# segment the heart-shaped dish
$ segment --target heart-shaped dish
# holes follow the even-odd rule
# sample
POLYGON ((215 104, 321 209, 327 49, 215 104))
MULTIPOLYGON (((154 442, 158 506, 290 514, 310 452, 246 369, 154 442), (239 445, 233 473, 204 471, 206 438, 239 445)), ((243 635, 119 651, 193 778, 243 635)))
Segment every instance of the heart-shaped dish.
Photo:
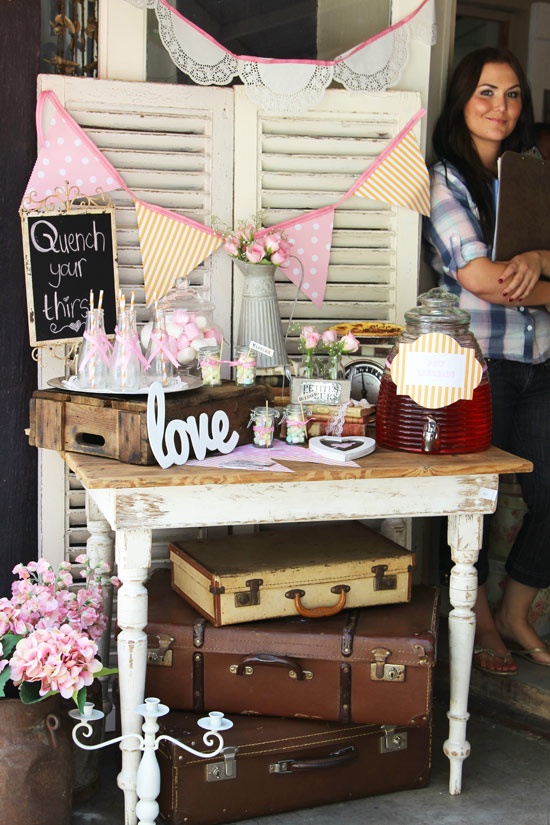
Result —
POLYGON ((374 451, 376 444, 375 440, 369 437, 357 436, 346 436, 342 437, 330 436, 320 436, 309 439, 309 449, 316 453, 341 462, 352 461, 367 455, 374 451))

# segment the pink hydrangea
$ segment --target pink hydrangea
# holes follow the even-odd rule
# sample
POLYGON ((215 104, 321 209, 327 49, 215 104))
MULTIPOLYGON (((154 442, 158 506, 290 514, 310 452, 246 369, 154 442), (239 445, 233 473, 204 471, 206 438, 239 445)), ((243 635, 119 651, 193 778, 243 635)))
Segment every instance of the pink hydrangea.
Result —
POLYGON ((18 642, 11 660, 11 677, 16 687, 23 682, 40 682, 39 692, 41 696, 57 691, 65 698, 70 698, 82 688, 91 685, 95 674, 102 669, 102 663, 96 658, 97 646, 90 638, 68 625, 63 625, 58 628, 38 629, 18 642))

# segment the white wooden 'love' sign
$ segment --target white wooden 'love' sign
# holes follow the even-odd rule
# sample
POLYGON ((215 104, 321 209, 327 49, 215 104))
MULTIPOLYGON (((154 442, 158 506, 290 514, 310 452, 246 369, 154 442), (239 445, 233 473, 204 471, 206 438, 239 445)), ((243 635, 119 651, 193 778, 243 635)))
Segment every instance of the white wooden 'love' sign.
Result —
POLYGON ((149 440, 153 454, 159 465, 165 469, 174 464, 181 465, 187 462, 192 447, 195 457, 200 460, 205 457, 207 450, 228 454, 236 448, 240 435, 234 430, 229 436, 230 424, 227 414, 221 410, 215 411, 210 419, 207 413, 201 413, 198 418, 189 415, 185 421, 178 418, 165 423, 165 395, 161 384, 156 382, 151 385, 148 393, 147 414, 147 428, 149 440), (176 443, 176 437, 179 442, 179 449, 176 443))

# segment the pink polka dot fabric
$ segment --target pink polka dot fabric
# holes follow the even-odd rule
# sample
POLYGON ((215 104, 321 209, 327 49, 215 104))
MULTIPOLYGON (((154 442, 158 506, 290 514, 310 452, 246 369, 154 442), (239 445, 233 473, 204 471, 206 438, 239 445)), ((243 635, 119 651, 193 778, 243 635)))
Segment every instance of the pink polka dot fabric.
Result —
POLYGON ((334 207, 328 207, 283 223, 277 226, 277 230, 284 229, 288 239, 292 244, 291 256, 295 256, 300 263, 291 257, 289 264, 281 269, 291 282, 300 287, 301 291, 319 308, 323 305, 326 289, 334 219, 334 207), (300 284, 303 269, 303 282, 300 284))
POLYGON ((36 162, 23 197, 23 203, 32 194, 33 200, 39 201, 52 195, 59 186, 63 190, 66 182, 70 187, 76 186, 82 195, 91 195, 127 187, 114 168, 76 122, 61 105, 53 92, 47 91, 40 94, 37 107, 38 143, 39 147, 36 162))

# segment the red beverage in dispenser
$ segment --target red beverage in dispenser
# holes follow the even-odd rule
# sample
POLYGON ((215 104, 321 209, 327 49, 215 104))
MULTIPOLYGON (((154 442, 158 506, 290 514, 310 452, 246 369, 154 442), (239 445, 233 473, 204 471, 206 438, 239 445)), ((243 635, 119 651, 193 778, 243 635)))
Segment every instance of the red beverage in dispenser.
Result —
POLYGON ((457 297, 442 289, 434 289, 419 298, 420 305, 406 313, 407 328, 390 354, 384 371, 377 403, 376 422, 376 440, 378 444, 395 450, 449 454, 459 454, 486 450, 491 444, 491 396, 487 369, 477 341, 469 330, 470 314, 457 308, 457 297), (461 347, 474 349, 476 359, 482 367, 482 380, 474 389, 472 399, 461 399, 442 407, 430 408, 422 406, 408 395, 397 395, 397 387, 390 373, 391 364, 404 343, 411 344, 421 336, 431 332, 439 332, 454 338, 461 347))

